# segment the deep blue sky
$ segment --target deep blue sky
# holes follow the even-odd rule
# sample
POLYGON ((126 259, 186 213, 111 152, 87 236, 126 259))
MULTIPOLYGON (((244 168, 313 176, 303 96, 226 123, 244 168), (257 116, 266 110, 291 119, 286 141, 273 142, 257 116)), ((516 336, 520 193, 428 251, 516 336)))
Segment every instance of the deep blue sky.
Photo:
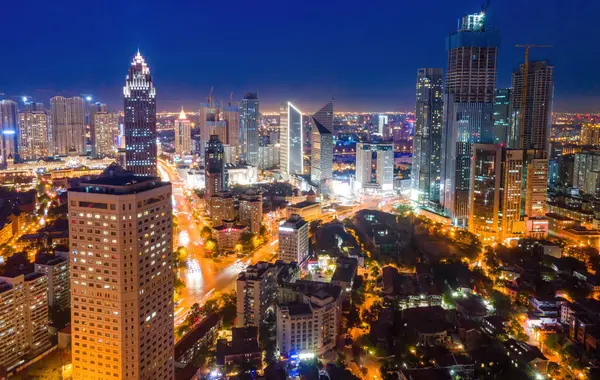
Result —
MULTIPOLYGON (((120 110, 123 83, 130 62, 138 47, 149 63, 157 88, 159 110, 175 110, 182 104, 194 110, 214 85, 216 98, 226 100, 232 90, 236 99, 246 91, 259 90, 263 110, 274 110, 282 99, 295 101, 304 111, 311 112, 335 95, 339 110, 412 110, 414 106, 414 83, 418 67, 446 67, 445 36, 456 28, 457 20, 461 15, 479 10, 483 0, 352 0, 340 1, 318 0, 291 1, 281 0, 214 0, 166 1, 150 0, 52 1, 5 1, 0 19, 3 34, 0 58, 0 93, 32 96, 35 100, 47 102, 48 97, 59 92, 65 95, 94 94, 96 99, 120 110)), ((511 46, 516 43, 554 44, 554 48, 535 51, 532 58, 548 58, 555 66, 555 111, 600 111, 600 45, 597 28, 600 2, 592 0, 492 0, 488 13, 490 21, 499 28, 503 41, 499 54, 498 86, 509 86, 511 69, 522 60, 523 51, 511 46)))

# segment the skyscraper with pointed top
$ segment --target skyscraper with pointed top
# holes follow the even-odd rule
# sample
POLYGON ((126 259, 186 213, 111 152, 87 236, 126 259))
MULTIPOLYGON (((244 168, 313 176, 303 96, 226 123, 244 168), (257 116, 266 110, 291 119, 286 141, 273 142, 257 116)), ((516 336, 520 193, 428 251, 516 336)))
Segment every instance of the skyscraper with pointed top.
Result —
POLYGON ((314 114, 311 119, 311 182, 317 186, 322 194, 328 194, 332 181, 333 147, 333 101, 329 101, 326 105, 314 114))
POLYGON ((189 154, 191 150, 191 123, 188 119, 182 107, 179 117, 175 121, 175 153, 182 155, 185 154, 189 154))
POLYGON ((138 50, 131 64, 126 80, 126 84, 123 89, 124 95, 124 126, 123 130, 125 139, 125 168, 138 176, 157 176, 157 143, 156 120, 156 94, 149 68, 138 50))

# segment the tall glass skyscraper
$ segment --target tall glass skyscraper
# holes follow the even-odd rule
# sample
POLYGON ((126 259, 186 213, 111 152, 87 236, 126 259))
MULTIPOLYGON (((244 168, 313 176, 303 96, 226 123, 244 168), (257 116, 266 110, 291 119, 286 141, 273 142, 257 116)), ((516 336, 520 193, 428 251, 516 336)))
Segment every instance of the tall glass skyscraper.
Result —
POLYGON ((311 182, 317 186, 322 194, 328 194, 332 183, 332 179, 333 149, 334 145, 333 136, 333 101, 329 101, 325 106, 315 113, 311 119, 311 182))
POLYGON ((219 135, 211 135, 206 145, 205 154, 205 182, 206 180, 205 196, 207 199, 227 189, 227 185, 225 180, 224 157, 224 148, 223 144, 219 139, 219 135))
POLYGON ((467 224, 469 212, 469 200, 471 157, 471 148, 473 143, 491 143, 494 137, 493 132, 494 93, 496 82, 496 70, 497 50, 501 40, 497 31, 487 28, 484 12, 465 16, 461 20, 458 31, 450 34, 447 39, 448 61, 444 99, 444 121, 440 194, 440 200, 445 212, 456 225, 463 226, 467 224))
POLYGON ((157 176, 157 143, 156 120, 156 92, 149 69, 144 59, 138 51, 131 64, 126 80, 126 84, 123 89, 124 95, 124 116, 125 156, 126 169, 139 176, 157 176))
POLYGON ((17 102, 10 100, 0 100, 0 131, 1 135, 0 146, 0 167, 5 168, 9 158, 11 158, 18 162, 19 160, 19 140, 17 122, 17 102))
POLYGON ((512 90, 508 88, 495 89, 493 124, 494 122, 494 143, 507 145, 508 133, 511 123, 511 108, 510 106, 512 94, 512 90))
POLYGON ((302 112, 290 102, 283 102, 280 109, 280 162, 281 170, 288 175, 295 174, 303 175, 303 143, 302 112))
POLYGON ((250 165, 257 166, 259 161, 258 149, 259 147, 259 128, 260 118, 258 93, 246 93, 240 103, 239 109, 240 125, 240 133, 241 159, 247 161, 250 165))
POLYGON ((440 184, 441 150, 442 143, 443 115, 442 68, 423 68, 418 70, 416 102, 416 119, 413 142, 413 159, 411 171, 411 199, 423 205, 439 202, 440 184))

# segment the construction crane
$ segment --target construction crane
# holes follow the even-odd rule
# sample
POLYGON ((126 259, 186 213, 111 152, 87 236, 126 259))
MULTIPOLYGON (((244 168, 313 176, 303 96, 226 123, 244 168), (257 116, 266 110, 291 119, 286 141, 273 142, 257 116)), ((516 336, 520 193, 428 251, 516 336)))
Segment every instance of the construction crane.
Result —
POLYGON ((211 86, 211 88, 208 96, 207 99, 209 107, 210 108, 214 107, 213 106, 213 94, 214 86, 211 86))
POLYGON ((232 102, 233 92, 230 93, 229 101, 228 104, 230 108, 232 104, 232 102))
POLYGON ((482 6, 481 13, 485 13, 490 4, 490 0, 486 0, 484 4, 482 6))
POLYGON ((523 83, 521 97, 521 111, 520 122, 519 143, 521 147, 523 147, 524 141, 525 119, 526 106, 527 86, 528 79, 529 57, 529 50, 532 48, 550 48, 554 45, 547 45, 525 44, 516 44, 515 47, 521 48, 525 48, 525 55, 523 69, 523 83))

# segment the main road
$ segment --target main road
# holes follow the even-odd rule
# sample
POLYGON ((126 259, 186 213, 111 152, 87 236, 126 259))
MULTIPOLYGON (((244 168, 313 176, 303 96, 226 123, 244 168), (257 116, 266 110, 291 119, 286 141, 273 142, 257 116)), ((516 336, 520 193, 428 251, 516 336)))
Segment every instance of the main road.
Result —
POLYGON ((228 256, 215 259, 206 257, 202 243, 200 231, 206 224, 202 218, 196 219, 193 215, 193 206, 185 194, 187 190, 184 183, 175 169, 163 160, 158 160, 158 166, 161 178, 172 183, 173 205, 173 213, 176 218, 178 227, 178 234, 175 238, 174 247, 185 246, 188 252, 188 265, 179 273, 186 286, 182 289, 180 301, 175 311, 176 322, 180 320, 194 303, 202 303, 214 293, 234 290, 237 277, 247 264, 253 264, 259 261, 270 261, 274 259, 278 249, 277 240, 270 241, 247 257, 238 262, 235 257, 228 256))

